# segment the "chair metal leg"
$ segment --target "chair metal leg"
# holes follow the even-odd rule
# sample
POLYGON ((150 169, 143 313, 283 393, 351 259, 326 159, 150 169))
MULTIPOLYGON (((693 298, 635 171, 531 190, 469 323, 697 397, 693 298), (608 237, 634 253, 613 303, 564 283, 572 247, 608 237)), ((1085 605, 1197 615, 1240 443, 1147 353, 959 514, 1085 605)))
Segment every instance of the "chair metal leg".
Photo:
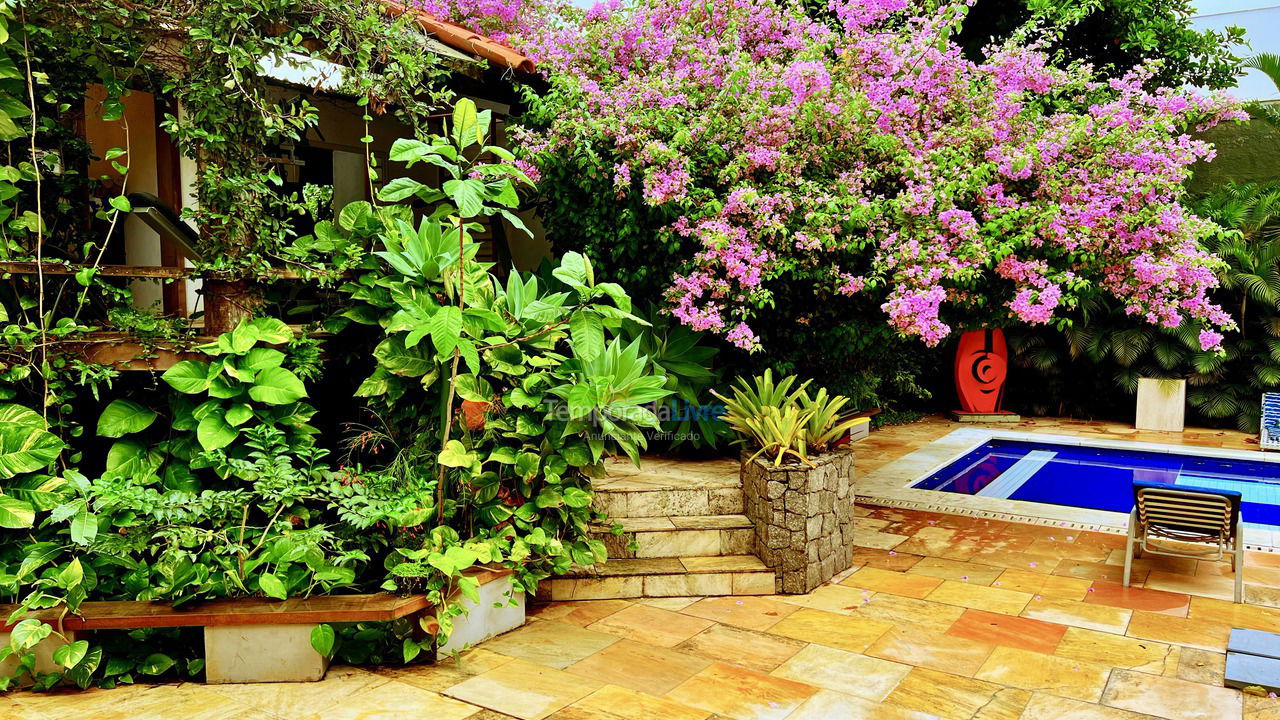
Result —
POLYGON ((1135 549, 1135 538, 1137 531, 1137 513, 1136 508, 1131 514, 1127 532, 1127 536, 1123 584, 1126 588, 1130 586, 1132 566, 1135 549))
POLYGON ((1235 578, 1235 603, 1243 603, 1243 580, 1245 568, 1245 549, 1242 523, 1237 523, 1236 531, 1234 541, 1234 550, 1232 562, 1235 578))

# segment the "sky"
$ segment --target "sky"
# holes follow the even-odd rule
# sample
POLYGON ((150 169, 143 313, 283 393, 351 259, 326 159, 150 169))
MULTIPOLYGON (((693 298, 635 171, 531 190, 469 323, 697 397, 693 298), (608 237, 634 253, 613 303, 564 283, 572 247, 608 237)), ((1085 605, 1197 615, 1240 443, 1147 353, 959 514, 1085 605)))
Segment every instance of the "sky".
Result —
MULTIPOLYGON (((1280 0, 1195 0, 1194 26, 1204 29, 1220 29, 1233 25, 1245 28, 1248 46, 1237 49, 1237 55, 1246 56, 1262 52, 1280 53, 1280 0)), ((1238 88, 1232 93, 1243 100, 1276 100, 1280 98, 1275 86, 1265 75, 1255 70, 1251 70, 1240 80, 1238 88)))

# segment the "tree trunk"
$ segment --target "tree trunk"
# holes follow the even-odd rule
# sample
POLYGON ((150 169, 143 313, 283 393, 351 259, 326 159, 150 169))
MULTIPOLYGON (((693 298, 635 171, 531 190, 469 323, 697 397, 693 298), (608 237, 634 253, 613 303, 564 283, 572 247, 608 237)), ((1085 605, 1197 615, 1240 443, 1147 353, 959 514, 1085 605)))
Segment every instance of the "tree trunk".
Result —
POLYGON ((203 291, 205 308, 204 316, 204 335, 215 336, 234 330, 243 320, 253 317, 263 303, 263 299, 257 283, 246 280, 227 281, 207 279, 204 283, 203 291))

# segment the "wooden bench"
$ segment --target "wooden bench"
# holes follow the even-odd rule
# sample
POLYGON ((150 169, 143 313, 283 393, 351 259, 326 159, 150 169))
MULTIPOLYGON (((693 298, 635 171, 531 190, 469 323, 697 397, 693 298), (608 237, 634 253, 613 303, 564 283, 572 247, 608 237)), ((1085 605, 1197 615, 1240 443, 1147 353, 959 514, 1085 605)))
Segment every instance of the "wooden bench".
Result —
MULTIPOLYGON (((283 601, 249 598, 191 603, 175 608, 166 603, 141 601, 89 601, 82 603, 77 614, 60 617, 58 610, 48 610, 26 615, 49 623, 73 641, 77 633, 105 630, 129 630, 147 628, 204 627, 205 679, 211 683, 321 680, 327 669, 328 659, 315 652, 310 643, 311 629, 326 623, 388 622, 420 614, 431 607, 425 595, 398 596, 387 594, 369 594, 292 598, 283 601)), ((51 647, 37 649, 38 658, 52 663, 52 652, 62 641, 51 637, 51 647)), ((0 623, 7 619, 16 606, 0 606, 0 623)), ((0 625, 4 643, 12 625, 0 625)), ((55 667, 39 667, 42 672, 51 672, 55 667)))
MULTIPOLYGON (((85 601, 75 614, 62 615, 59 609, 39 611, 24 616, 46 621, 73 643, 78 632, 156 628, 204 627, 205 681, 215 683, 315 681, 324 677, 329 660, 313 650, 310 641, 311 631, 320 624, 390 622, 431 611, 426 595, 365 594, 321 596, 280 600, 245 598, 189 603, 176 608, 164 602, 130 601, 85 601)), ((518 597, 518 606, 510 609, 497 608, 511 584, 492 581, 510 578, 510 569, 481 569, 468 573, 480 582, 481 603, 455 598, 469 610, 465 620, 458 624, 442 649, 449 652, 519 626, 524 620, 523 596, 518 597)), ((52 661, 52 653, 63 641, 53 636, 37 647, 37 668, 44 673, 60 669, 52 661)), ((12 625, 6 621, 17 606, 0 606, 0 645, 7 644, 12 625)), ((0 662, 0 673, 12 673, 16 659, 0 662)))

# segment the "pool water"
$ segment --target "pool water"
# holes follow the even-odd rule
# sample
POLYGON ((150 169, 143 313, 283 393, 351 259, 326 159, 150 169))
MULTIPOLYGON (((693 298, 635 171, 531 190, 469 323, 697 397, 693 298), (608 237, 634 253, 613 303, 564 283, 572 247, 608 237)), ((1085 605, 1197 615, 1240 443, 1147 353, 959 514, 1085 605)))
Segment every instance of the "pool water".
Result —
POLYGON ((1280 463, 1197 456, 1188 454, 1000 440, 990 440, 944 468, 913 484, 914 488, 1127 513, 1133 508, 1132 482, 1136 480, 1238 491, 1242 493, 1242 519, 1249 525, 1280 527, 1280 463))

